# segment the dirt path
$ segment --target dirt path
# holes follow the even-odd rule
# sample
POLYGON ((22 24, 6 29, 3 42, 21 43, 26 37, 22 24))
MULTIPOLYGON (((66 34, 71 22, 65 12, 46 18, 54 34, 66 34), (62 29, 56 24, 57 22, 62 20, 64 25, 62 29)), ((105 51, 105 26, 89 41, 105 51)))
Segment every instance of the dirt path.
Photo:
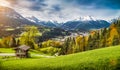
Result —
MULTIPOLYGON (((36 56, 48 58, 54 58, 54 56, 50 56, 38 54, 31 54, 32 56, 36 56)), ((0 56, 15 56, 15 53, 0 53, 0 56)))
POLYGON ((33 56, 36 56, 48 58, 54 58, 56 56, 51 56, 38 54, 34 54, 33 56))
POLYGON ((0 56, 15 56, 15 54, 13 53, 0 53, 0 56))

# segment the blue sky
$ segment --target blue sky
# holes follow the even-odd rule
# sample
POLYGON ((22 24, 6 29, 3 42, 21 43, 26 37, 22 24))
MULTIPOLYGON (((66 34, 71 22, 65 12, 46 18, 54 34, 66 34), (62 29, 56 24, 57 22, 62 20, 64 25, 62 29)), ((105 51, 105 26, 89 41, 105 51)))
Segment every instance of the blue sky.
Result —
POLYGON ((11 7, 15 9, 15 10, 21 14, 26 17, 33 16, 34 16, 40 19, 41 20, 47 21, 52 20, 60 22, 63 22, 71 20, 77 19, 83 16, 93 16, 94 18, 101 19, 109 20, 113 18, 115 18, 119 16, 120 16, 120 4, 119 0, 7 0, 5 1, 9 2, 11 7))

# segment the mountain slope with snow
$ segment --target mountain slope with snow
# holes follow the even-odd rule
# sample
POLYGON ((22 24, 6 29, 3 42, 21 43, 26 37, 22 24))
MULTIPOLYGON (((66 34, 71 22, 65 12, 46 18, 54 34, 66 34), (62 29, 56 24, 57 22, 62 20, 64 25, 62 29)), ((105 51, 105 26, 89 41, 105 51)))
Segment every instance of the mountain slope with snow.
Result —
POLYGON ((59 26, 57 22, 51 21, 42 21, 37 18, 33 16, 31 17, 27 17, 28 20, 37 24, 40 25, 47 27, 55 27, 59 26))
POLYGON ((94 17, 90 16, 83 16, 85 17, 80 17, 77 19, 74 20, 77 21, 91 21, 91 20, 95 21, 96 19, 94 17))
POLYGON ((109 27, 110 23, 104 20, 98 20, 91 16, 80 17, 77 19, 62 23, 60 23, 53 21, 41 21, 37 18, 33 16, 31 17, 26 18, 29 20, 30 20, 30 21, 43 26, 50 27, 57 27, 67 30, 76 30, 87 31, 93 29, 97 29, 109 27))
POLYGON ((96 29, 105 28, 110 26, 110 23, 104 20, 99 20, 95 19, 90 16, 86 16, 88 17, 81 17, 78 19, 71 21, 69 21, 65 23, 61 26, 61 28, 69 30, 75 30, 88 31, 92 29, 96 29))

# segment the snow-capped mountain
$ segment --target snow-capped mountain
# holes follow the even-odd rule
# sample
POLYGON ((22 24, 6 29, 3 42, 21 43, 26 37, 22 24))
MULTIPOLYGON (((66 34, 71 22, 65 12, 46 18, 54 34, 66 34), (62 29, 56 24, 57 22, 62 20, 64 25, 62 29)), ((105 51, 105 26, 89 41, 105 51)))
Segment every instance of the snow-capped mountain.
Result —
POLYGON ((0 6, 0 23, 4 25, 5 26, 12 26, 13 27, 27 25, 33 25, 33 22, 28 21, 27 19, 22 16, 13 9, 8 7, 0 6))
POLYGON ((79 21, 93 21, 91 20, 95 21, 96 19, 94 17, 90 16, 84 16, 83 17, 79 17, 79 18, 74 20, 79 21))
POLYGON ((48 27, 58 27, 60 24, 57 23, 57 21, 51 21, 53 20, 47 21, 42 21, 37 18, 33 16, 31 17, 27 17, 28 20, 37 24, 48 27))
POLYGON ((119 17, 109 20, 110 23, 113 23, 119 20, 120 20, 120 15, 119 17))
POLYGON ((61 24, 55 21, 41 21, 35 17, 33 15, 32 17, 28 17, 27 19, 37 24, 42 25, 48 27, 57 27, 67 30, 82 30, 80 31, 85 30, 83 31, 88 30, 86 31, 93 29, 98 29, 102 28, 109 27, 110 23, 104 20, 98 20, 91 16, 80 17, 80 18, 66 22, 62 23, 61 24))
POLYGON ((36 23, 42 22, 39 20, 39 19, 33 16, 29 17, 25 17, 30 21, 36 23))
POLYGON ((92 29, 96 29, 105 28, 110 26, 110 23, 104 20, 98 20, 90 16, 86 16, 88 17, 81 17, 78 19, 72 20, 74 21, 69 21, 65 23, 61 26, 61 28, 69 30, 76 30, 87 31, 92 29))
POLYGON ((14 10, 10 8, 6 7, 0 6, 0 22, 4 24, 6 26, 14 26, 12 27, 27 25, 38 25, 38 24, 42 26, 50 27, 54 27, 57 28, 57 27, 67 30, 77 30, 75 29, 80 30, 84 30, 97 29, 107 27, 109 27, 110 23, 106 22, 108 21, 102 20, 98 20, 94 18, 91 16, 80 17, 80 18, 73 20, 62 23, 57 23, 59 22, 51 20, 49 21, 42 21, 38 18, 34 17, 35 16, 25 18, 18 13, 14 10))

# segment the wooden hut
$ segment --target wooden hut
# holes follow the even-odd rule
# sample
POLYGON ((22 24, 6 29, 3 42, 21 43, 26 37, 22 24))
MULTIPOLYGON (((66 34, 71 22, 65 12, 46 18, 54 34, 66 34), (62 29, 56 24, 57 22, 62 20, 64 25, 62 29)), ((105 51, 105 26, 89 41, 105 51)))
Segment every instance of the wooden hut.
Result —
POLYGON ((24 58, 28 58, 30 56, 28 52, 30 48, 29 46, 24 45, 14 48, 16 56, 17 57, 24 58))

